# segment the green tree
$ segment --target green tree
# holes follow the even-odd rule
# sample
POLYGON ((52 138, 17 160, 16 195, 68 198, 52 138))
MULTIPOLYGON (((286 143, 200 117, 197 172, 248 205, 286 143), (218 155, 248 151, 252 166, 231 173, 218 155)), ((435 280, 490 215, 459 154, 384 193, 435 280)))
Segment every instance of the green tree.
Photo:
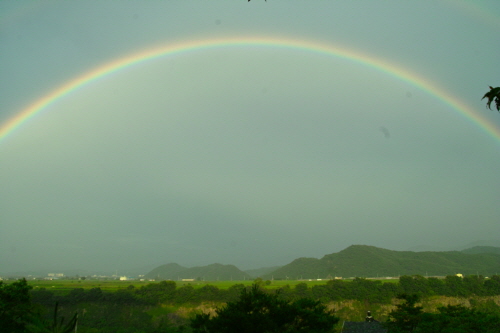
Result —
POLYGON ((71 290, 65 298, 66 299, 68 303, 75 304, 77 304, 86 301, 86 294, 85 289, 81 288, 75 288, 71 290))
POLYGON ((221 296, 221 294, 220 290, 216 286, 210 285, 206 285, 200 288, 196 289, 196 293, 197 297, 200 301, 216 301, 220 300, 221 296))
POLYGON ((53 292, 49 291, 45 288, 36 288, 38 289, 31 290, 31 302, 34 304, 39 304, 49 307, 47 306, 52 306, 55 302, 55 296, 53 292))
POLYGON ((377 301, 379 303, 383 303, 390 304, 392 300, 398 293, 398 286, 394 283, 388 282, 386 282, 381 284, 380 290, 379 297, 377 301))
POLYGON ((489 279, 488 279, 484 282, 484 286, 485 290, 488 295, 500 295, 500 275, 494 275, 489 279))
POLYGON ((358 300, 363 301, 367 301, 371 303, 377 302, 380 298, 379 293, 379 289, 381 285, 381 281, 374 281, 363 278, 356 277, 353 281, 348 284, 350 291, 349 298, 358 300))
POLYGON ((30 297, 30 291, 32 287, 28 285, 26 279, 23 278, 18 281, 8 284, 4 283, 0 280, 0 332, 10 332, 8 333, 24 332, 26 324, 28 323, 32 314, 33 310, 30 297))
POLYGON ((86 299, 87 301, 96 302, 104 301, 105 300, 105 296, 101 289, 98 286, 97 288, 93 288, 89 290, 86 294, 86 299))
POLYGON ((336 301, 334 300, 350 299, 351 297, 351 289, 350 282, 346 282, 341 280, 329 280, 326 285, 326 291, 327 297, 331 300, 336 301))
POLYGON ((125 289, 118 289, 117 291, 110 293, 107 294, 105 298, 108 301, 112 303, 127 304, 134 304, 141 303, 150 304, 148 299, 140 298, 134 293, 134 289, 128 287, 125 289))
POLYGON ((446 293, 447 293, 445 284, 443 280, 435 277, 431 277, 427 278, 428 285, 430 289, 432 294, 437 295, 446 295, 446 293))
POLYGON ((438 307, 439 313, 426 313, 422 315, 419 325, 415 332, 422 333, 474 333, 478 332, 485 333, 498 333, 500 330, 500 317, 490 314, 474 310, 460 305, 454 306, 449 305, 446 307, 438 307))
POLYGON ((51 323, 41 318, 41 316, 35 316, 30 324, 27 325, 28 332, 33 333, 69 333, 74 332, 77 322, 78 317, 76 312, 74 315, 65 325, 64 321, 64 317, 58 318, 58 303, 56 302, 54 311, 53 320, 51 323))
POLYGON ((446 292, 447 292, 446 296, 459 297, 466 297, 467 295, 467 291, 464 286, 463 282, 463 278, 455 275, 449 275, 451 276, 446 276, 444 281, 446 288, 446 292))
POLYGON ((421 296, 425 296, 430 294, 431 290, 427 279, 421 275, 417 275, 409 276, 405 275, 400 277, 399 281, 399 285, 402 290, 403 294, 417 294, 421 296))
POLYGON ((306 298, 310 297, 311 292, 310 291, 308 288, 307 284, 303 282, 301 282, 296 285, 294 289, 294 293, 296 298, 306 298))
POLYGON ((420 301, 419 296, 415 294, 411 295, 405 294, 400 294, 397 298, 404 301, 402 303, 397 305, 397 308, 389 313, 389 317, 387 322, 388 332, 393 333, 414 332, 418 325, 421 320, 423 312, 423 307, 415 305, 420 301))
POLYGON ((488 99, 487 106, 491 111, 491 104, 494 100, 495 101, 497 110, 498 111, 500 112, 500 87, 492 88, 494 87, 490 86, 489 85, 490 91, 485 94, 482 99, 486 98, 488 99))
POLYGON ((470 295, 483 296, 487 293, 484 287, 484 283, 485 279, 482 275, 468 275, 470 276, 465 276, 463 279, 463 284, 464 288, 467 292, 467 295, 470 295))
POLYGON ((174 299, 176 303, 189 303, 194 301, 195 299, 195 290, 193 286, 189 284, 187 284, 177 289, 175 293, 175 299, 174 299))
POLYGON ((239 297, 243 289, 245 289, 245 287, 244 285, 240 283, 241 284, 235 284, 229 287, 226 291, 226 300, 229 301, 235 301, 240 298, 239 297))
POLYGON ((141 287, 136 293, 137 297, 146 303, 153 304, 164 303, 170 301, 172 301, 176 290, 176 283, 173 281, 162 281, 158 283, 150 283, 146 285, 141 287))
POLYGON ((279 297, 279 293, 267 293, 260 288, 258 284, 254 284, 251 289, 243 289, 238 301, 227 303, 224 307, 216 309, 216 315, 212 316, 208 314, 198 314, 191 322, 191 327, 195 333, 269 333, 333 332, 333 327, 339 320, 332 311, 318 301, 304 298, 289 302, 279 297))

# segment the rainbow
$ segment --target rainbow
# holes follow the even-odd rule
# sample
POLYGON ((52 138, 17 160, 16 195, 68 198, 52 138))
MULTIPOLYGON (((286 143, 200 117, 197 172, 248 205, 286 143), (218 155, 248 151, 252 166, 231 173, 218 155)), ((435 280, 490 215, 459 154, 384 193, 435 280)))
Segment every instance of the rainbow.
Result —
POLYGON ((500 129, 490 123, 486 117, 473 111, 473 109, 440 87, 412 72, 372 56, 368 56, 355 50, 301 40, 247 37, 249 38, 229 38, 205 40, 193 40, 186 42, 156 47, 121 58, 105 64, 69 81, 33 103, 8 120, 0 126, 0 142, 27 121, 48 108, 51 104, 78 89, 112 73, 126 69, 143 62, 164 57, 178 55, 184 53, 224 47, 269 47, 302 51, 312 52, 349 60, 370 67, 407 82, 434 96, 480 127, 484 131, 500 143, 500 129))

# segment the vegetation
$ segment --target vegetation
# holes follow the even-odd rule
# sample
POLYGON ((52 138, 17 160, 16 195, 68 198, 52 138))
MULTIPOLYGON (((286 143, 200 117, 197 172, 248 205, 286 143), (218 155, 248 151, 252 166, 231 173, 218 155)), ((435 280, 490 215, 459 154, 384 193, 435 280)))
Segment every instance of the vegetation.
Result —
POLYGON ((479 273, 488 276, 495 274, 496 267, 500 267, 500 253, 493 253, 491 248, 479 249, 474 253, 468 253, 461 251, 425 252, 395 251, 364 245, 353 245, 339 252, 327 255, 320 259, 312 258, 299 258, 269 274, 261 276, 265 279, 315 279, 320 278, 325 279, 337 277, 389 277, 418 274, 425 276, 444 276, 459 273, 466 275, 479 273))
POLYGON ((495 267, 500 266, 500 247, 476 247, 463 251, 429 252, 394 251, 372 246, 358 245, 353 245, 339 252, 326 255, 322 259, 312 258, 299 258, 284 266, 243 272, 233 265, 214 264, 205 266, 187 268, 174 263, 159 266, 145 275, 145 279, 166 280, 174 280, 189 279, 197 281, 234 281, 239 280, 248 281, 257 277, 269 280, 329 279, 336 277, 394 277, 417 274, 428 276, 443 276, 451 274, 461 273, 466 275, 479 273, 487 276, 496 274, 495 267))
POLYGON ((438 308, 438 313, 425 313, 422 311, 423 307, 416 304, 421 300, 416 294, 412 295, 402 294, 397 297, 405 301, 397 306, 397 308, 390 313, 389 318, 386 324, 389 333, 406 333, 410 332, 421 333, 473 333, 477 332, 488 333, 498 333, 500 330, 500 316, 494 314, 465 307, 461 305, 441 307, 438 308))
POLYGON ((51 322, 43 319, 43 318, 35 316, 27 325, 27 330, 32 333, 69 333, 74 332, 77 325, 78 316, 76 312, 71 319, 66 323, 64 321, 64 317, 59 319, 58 314, 58 304, 56 301, 53 318, 51 322))
MULTIPOLYGON (((71 320, 65 323, 61 318, 73 318, 78 312, 78 333, 120 333, 191 332, 190 318, 195 312, 209 314, 217 309, 223 309, 225 304, 239 303, 241 295, 251 293, 252 289, 250 283, 222 284, 189 283, 169 281, 129 284, 126 288, 123 281, 107 285, 105 290, 97 286, 99 281, 68 284, 71 286, 85 286, 89 288, 53 288, 59 290, 32 287, 23 279, 12 283, 0 283, 0 332, 54 332, 53 327, 69 329, 71 320), (54 311, 54 304, 59 304, 57 312, 54 311)), ((459 315, 467 316, 473 319, 486 313, 487 323, 495 323, 495 318, 500 317, 500 276, 485 277, 473 275, 463 277, 449 276, 443 279, 415 276, 403 276, 397 283, 360 278, 356 278, 351 281, 341 280, 317 281, 275 281, 256 279, 253 283, 269 297, 283 303, 301 305, 307 309, 321 309, 321 304, 328 304, 329 309, 336 309, 336 316, 345 320, 362 321, 367 310, 371 310, 376 319, 384 321, 388 316, 394 323, 402 322, 395 311, 407 311, 416 305, 424 308, 416 313, 419 329, 432 322, 446 330, 445 321, 457 322, 459 315), (404 306, 406 299, 396 299, 399 294, 414 295, 420 300, 404 306), (466 306, 466 310, 459 308, 447 308, 460 304, 466 306)), ((216 318, 208 315, 205 320, 216 318)))
POLYGON ((10 332, 14 333, 19 332, 24 332, 27 324, 32 314, 32 306, 30 296, 30 287, 25 279, 20 280, 10 284, 6 284, 0 281, 0 332, 10 332))
MULTIPOLYGON (((440 279, 433 277, 428 278, 418 275, 403 276, 396 282, 388 282, 380 280, 357 278, 350 280, 307 281, 266 281, 259 279, 255 280, 261 287, 281 293, 282 298, 290 300, 304 297, 308 297, 325 302, 344 300, 357 300, 378 303, 387 304, 400 293, 416 294, 422 297, 438 296, 459 297, 486 296, 500 295, 500 276, 496 275, 486 278, 480 275, 471 275, 463 277, 450 276, 440 279)), ((63 304, 77 304, 83 302, 123 302, 137 304, 198 304, 204 302, 225 302, 234 300, 241 290, 250 286, 251 282, 230 284, 229 282, 214 284, 201 283, 197 285, 172 281, 160 281, 162 282, 136 285, 131 284, 126 287, 122 284, 114 284, 121 289, 104 290, 99 287, 85 288, 81 287, 68 290, 64 293, 58 292, 45 288, 35 288, 32 292, 34 302, 52 306, 56 302, 63 304)))
POLYGON ((500 247, 488 246, 474 246, 474 247, 463 250, 461 252, 469 254, 477 254, 484 253, 499 254, 500 256, 500 247))
POLYGON ((496 108, 500 113, 500 87, 492 88, 494 87, 490 86, 489 85, 490 91, 485 94, 482 99, 486 98, 488 99, 487 103, 487 107, 491 110, 491 104, 494 100, 496 104, 496 108))
MULTIPOLYGON (((28 280, 28 284, 33 287, 34 291, 43 288, 57 295, 66 295, 72 290, 82 288, 87 291, 94 288, 98 288, 105 292, 114 292, 132 286, 137 289, 152 283, 157 283, 161 281, 146 281, 130 280, 126 281, 112 280, 92 280, 88 279, 86 280, 28 280)), ((236 284, 241 284, 245 286, 251 286, 255 280, 249 279, 250 280, 216 281, 175 281, 177 288, 187 285, 191 285, 194 289, 198 289, 208 284, 215 286, 221 290, 226 290, 236 284)), ((322 285, 326 284, 328 280, 274 280, 265 285, 267 289, 278 289, 288 285, 292 287, 300 283, 306 283, 309 288, 316 285, 322 285)), ((397 282, 397 279, 387 281, 397 282)))
POLYGON ((326 306, 317 301, 306 298, 300 298, 291 302, 281 299, 279 293, 275 294, 266 293, 258 284, 254 284, 250 290, 243 289, 238 300, 232 302, 228 302, 226 306, 217 309, 215 316, 208 314, 199 314, 192 320, 191 325, 195 333, 266 333, 325 332, 333 332, 333 327, 339 320, 331 310, 327 310, 326 306))

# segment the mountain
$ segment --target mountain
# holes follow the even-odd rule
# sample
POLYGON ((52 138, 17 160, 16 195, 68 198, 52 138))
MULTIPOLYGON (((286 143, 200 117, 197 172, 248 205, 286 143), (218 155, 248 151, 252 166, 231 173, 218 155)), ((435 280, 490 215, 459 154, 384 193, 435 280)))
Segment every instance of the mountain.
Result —
POLYGON ((466 244, 462 244, 462 245, 456 248, 456 249, 461 251, 465 249, 469 249, 470 248, 479 246, 482 247, 486 246, 491 247, 500 247, 500 239, 490 239, 488 240, 478 240, 466 244))
POLYGON ((499 254, 500 256, 500 247, 486 246, 474 246, 476 247, 469 248, 461 251, 461 252, 469 254, 475 254, 486 253, 499 254))
POLYGON ((169 263, 155 268, 145 275, 146 280, 147 279, 162 280, 176 280, 177 278, 178 277, 172 278, 177 274, 182 271, 188 269, 175 263, 169 263))
POLYGON ((461 273, 465 275, 473 274, 492 275, 500 270, 500 254, 492 253, 468 253, 460 251, 426 252, 396 251, 364 245, 353 245, 339 252, 326 255, 322 259, 310 258, 299 258, 271 273, 264 275, 263 279, 309 279, 341 277, 391 277, 403 275, 443 276, 461 273))
POLYGON ((275 266, 271 267, 266 267, 255 269, 247 270, 243 271, 253 278, 257 278, 268 274, 273 272, 282 267, 283 266, 275 266))
POLYGON ((246 273, 240 270, 235 265, 224 265, 216 263, 211 265, 188 268, 183 267, 177 264, 173 263, 160 266, 154 269, 145 275, 146 279, 165 280, 194 279, 207 281, 226 280, 226 281, 233 280, 248 280, 253 278, 246 273))

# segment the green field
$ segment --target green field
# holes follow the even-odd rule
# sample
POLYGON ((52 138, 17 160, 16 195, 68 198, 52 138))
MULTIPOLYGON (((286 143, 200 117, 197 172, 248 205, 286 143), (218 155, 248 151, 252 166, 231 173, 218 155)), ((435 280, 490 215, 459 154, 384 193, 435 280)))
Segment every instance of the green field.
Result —
MULTIPOLYGON (((152 283, 159 283, 157 282, 131 280, 127 281, 109 280, 28 280, 28 283, 34 288, 45 288, 57 292, 66 292, 76 288, 82 288, 86 289, 99 288, 104 291, 115 291, 119 289, 124 289, 131 285, 137 288, 152 283)), ((185 285, 192 285, 195 289, 206 285, 213 285, 220 289, 227 289, 236 284, 241 284, 249 286, 255 282, 251 280, 243 280, 241 281, 175 281, 177 287, 181 287, 185 285)), ((317 285, 322 285, 326 284, 328 280, 273 280, 265 287, 270 289, 279 288, 288 285, 292 287, 300 283, 306 283, 310 287, 317 285)))
MULTIPOLYGON (((109 280, 28 280, 28 283, 34 288, 45 288, 52 291, 64 293, 76 288, 90 289, 95 288, 99 288, 104 291, 115 291, 120 289, 124 289, 131 285, 137 288, 152 283, 159 283, 157 282, 132 280, 127 281, 109 280)), ((253 280, 244 280, 238 281, 174 281, 178 288, 187 285, 191 285, 195 288, 199 288, 208 285, 213 285, 222 290, 227 289, 236 284, 242 284, 246 286, 251 286, 254 282, 253 280)), ((267 282, 268 284, 264 281, 265 287, 269 289, 274 289, 283 287, 288 285, 292 288, 299 283, 306 283, 309 288, 318 285, 325 285, 329 280, 275 280, 267 282)), ((382 282, 397 282, 399 279, 383 279, 382 282)), ((351 281, 345 279, 342 281, 351 281)))

